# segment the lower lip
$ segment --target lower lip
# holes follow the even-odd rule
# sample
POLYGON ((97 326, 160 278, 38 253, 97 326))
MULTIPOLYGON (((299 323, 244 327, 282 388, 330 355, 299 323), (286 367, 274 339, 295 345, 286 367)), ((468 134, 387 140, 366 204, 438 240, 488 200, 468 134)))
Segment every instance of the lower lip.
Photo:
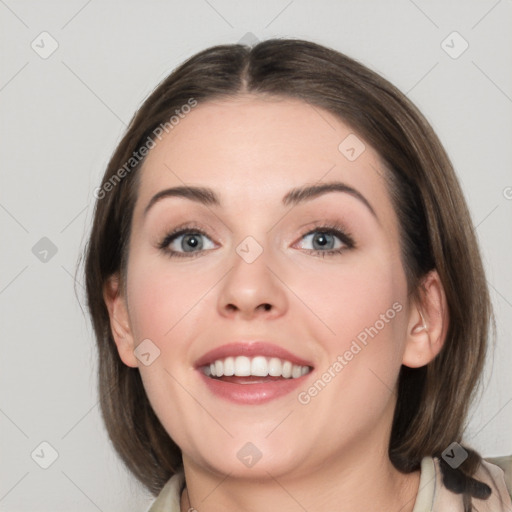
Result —
POLYGON ((233 383, 207 377, 201 370, 198 370, 200 376, 212 393, 222 398, 238 404, 255 405, 265 403, 270 401, 287 395, 295 390, 304 383, 305 379, 310 376, 311 372, 307 374, 297 378, 284 379, 259 383, 243 384, 233 383))

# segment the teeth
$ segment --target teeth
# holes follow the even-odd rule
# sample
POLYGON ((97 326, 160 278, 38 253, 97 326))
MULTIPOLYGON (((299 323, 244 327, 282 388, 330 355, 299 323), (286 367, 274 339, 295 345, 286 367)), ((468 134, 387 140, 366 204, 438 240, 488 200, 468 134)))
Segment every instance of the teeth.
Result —
MULTIPOLYGON (((251 376, 251 361, 248 357, 242 356, 238 356, 235 360, 234 364, 235 372, 235 376, 251 376)), ((221 373, 216 376, 221 376, 221 373)))
POLYGON ((280 359, 276 358, 271 358, 268 365, 268 372, 270 376, 274 376, 278 377, 282 375, 282 364, 280 359))
POLYGON ((293 365, 292 370, 292 378, 297 378, 301 376, 302 374, 302 367, 297 365, 293 365))
POLYGON ((224 376, 233 376, 235 373, 235 364, 234 359, 233 357, 229 357, 224 360, 224 376))
POLYGON ((266 358, 261 356, 259 356, 252 359, 251 364, 251 375, 265 377, 268 375, 268 364, 266 358))
POLYGON ((298 378, 310 372, 311 368, 308 366, 295 365, 288 361, 273 357, 269 358, 262 356, 258 356, 250 358, 245 356, 238 356, 236 357, 228 357, 224 359, 220 359, 213 362, 208 366, 203 367, 203 371, 205 375, 213 377, 232 376, 250 376, 265 377, 267 376, 289 378, 298 378))
POLYGON ((290 361, 285 361, 282 366, 282 376, 285 378, 291 378, 292 376, 292 369, 293 365, 292 364, 290 361))

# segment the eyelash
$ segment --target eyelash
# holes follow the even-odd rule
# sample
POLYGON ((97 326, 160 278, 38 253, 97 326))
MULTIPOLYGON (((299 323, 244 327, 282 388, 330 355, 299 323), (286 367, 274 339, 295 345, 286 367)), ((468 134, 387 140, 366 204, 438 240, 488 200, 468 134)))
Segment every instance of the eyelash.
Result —
MULTIPOLYGON (((332 249, 324 251, 316 249, 307 249, 306 251, 317 256, 325 257, 326 256, 332 256, 343 253, 347 250, 355 248, 356 245, 352 236, 346 228, 336 223, 328 223, 315 225, 314 229, 310 229, 301 235, 301 239, 311 234, 318 233, 336 236, 345 246, 337 249, 332 249)), ((159 242, 157 247, 170 257, 178 257, 193 258, 199 256, 203 251, 184 253, 177 251, 172 251, 168 249, 169 244, 182 235, 187 234, 201 235, 209 238, 209 236, 201 229, 193 224, 181 226, 165 235, 161 242, 159 242)))

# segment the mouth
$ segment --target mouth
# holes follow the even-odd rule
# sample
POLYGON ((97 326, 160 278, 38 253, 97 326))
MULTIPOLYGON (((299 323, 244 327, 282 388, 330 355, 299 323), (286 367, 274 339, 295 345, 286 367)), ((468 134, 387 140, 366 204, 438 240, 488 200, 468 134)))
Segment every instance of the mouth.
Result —
POLYGON ((262 342, 232 343, 211 351, 196 362, 196 367, 202 380, 213 394, 227 400, 240 404, 260 404, 281 397, 290 393, 300 385, 314 369, 311 363, 294 355, 278 346, 262 342))

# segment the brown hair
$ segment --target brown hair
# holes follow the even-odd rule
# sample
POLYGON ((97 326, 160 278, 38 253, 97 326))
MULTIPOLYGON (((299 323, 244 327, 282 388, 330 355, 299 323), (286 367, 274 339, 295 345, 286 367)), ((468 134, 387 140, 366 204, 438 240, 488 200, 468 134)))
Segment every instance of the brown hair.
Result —
POLYGON ((132 158, 159 125, 163 123, 192 98, 199 102, 248 94, 296 98, 331 112, 347 124, 381 156, 389 189, 400 223, 402 260, 410 295, 418 297, 422 277, 434 268, 438 272, 446 294, 450 320, 445 344, 438 356, 426 366, 414 369, 402 366, 398 381, 398 395, 389 447, 390 459, 396 468, 405 473, 419 469, 423 456, 440 457, 445 484, 455 492, 464 493, 465 510, 471 510, 471 496, 485 498, 491 493, 488 486, 471 478, 482 458, 468 447, 469 458, 455 471, 444 463, 441 454, 454 441, 461 442, 467 414, 483 369, 489 329, 494 323, 485 276, 471 218, 450 160, 430 125, 414 105, 393 85, 358 62, 336 51, 308 41, 287 39, 271 39, 250 47, 239 45, 219 45, 196 54, 174 70, 144 102, 133 118, 106 169, 96 204, 92 231, 85 252, 85 267, 88 304, 99 350, 99 389, 102 414, 113 445, 131 472, 155 495, 182 464, 180 450, 168 435, 150 406, 137 368, 128 367, 121 361, 111 333, 108 313, 102 294, 104 284, 111 275, 119 273, 124 282, 132 215, 137 194, 139 169, 142 161, 132 158))

